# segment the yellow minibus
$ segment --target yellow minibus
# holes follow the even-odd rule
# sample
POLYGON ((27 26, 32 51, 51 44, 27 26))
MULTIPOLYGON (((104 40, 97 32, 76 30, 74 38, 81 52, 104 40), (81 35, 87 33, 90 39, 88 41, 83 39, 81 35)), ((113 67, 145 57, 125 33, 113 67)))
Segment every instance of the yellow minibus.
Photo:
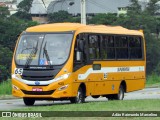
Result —
POLYGON ((24 32, 22 32, 17 42, 12 62, 12 92, 13 96, 19 97, 23 98, 24 104, 29 106, 34 104, 36 100, 69 100, 73 103, 84 103, 87 96, 92 96, 93 98, 104 97, 108 98, 108 100, 123 100, 125 92, 128 92, 142 89, 145 87, 146 75, 145 73, 146 69, 146 57, 145 42, 143 32, 138 30, 131 30, 118 26, 92 25, 84 25, 76 23, 57 23, 53 24, 45 24, 27 28, 24 32))

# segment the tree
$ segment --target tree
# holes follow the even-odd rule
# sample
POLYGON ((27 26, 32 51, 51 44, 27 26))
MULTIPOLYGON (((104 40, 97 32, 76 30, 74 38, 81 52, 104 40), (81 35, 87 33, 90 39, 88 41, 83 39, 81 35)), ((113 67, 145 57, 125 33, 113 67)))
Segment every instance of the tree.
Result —
POLYGON ((145 9, 147 13, 149 13, 151 15, 155 15, 156 13, 160 8, 159 4, 156 3, 160 0, 150 0, 147 5, 146 9, 145 9))
POLYGON ((0 7, 0 17, 4 18, 5 17, 6 17, 10 14, 8 8, 9 7, 0 7))
POLYGON ((60 11, 53 13, 48 14, 48 16, 47 16, 49 21, 54 23, 61 22, 67 22, 72 16, 66 11, 60 10, 62 11, 60 11))
POLYGON ((32 4, 33 0, 24 0, 20 2, 17 7, 18 8, 18 12, 17 12, 14 14, 12 15, 20 19, 27 20, 32 20, 32 17, 30 13, 29 14, 30 9, 32 6, 32 4))
MULTIPOLYGON (((132 15, 131 13, 141 14, 142 11, 142 8, 141 5, 140 5, 138 0, 130 0, 131 3, 131 5, 128 7, 127 15, 132 15)), ((134 15, 134 14, 133 15, 134 15)))
POLYGON ((19 8, 19 11, 29 13, 30 9, 32 5, 33 0, 24 0, 20 2, 17 7, 19 8))
POLYGON ((117 19, 117 15, 112 13, 104 14, 105 13, 100 13, 98 14, 97 14, 94 16, 89 20, 89 24, 100 24, 109 25, 113 24, 113 21, 114 23, 117 19))
POLYGON ((4 47, 1 45, 0 46, 0 59, 1 57, 0 62, 0 75, 1 79, 0 80, 2 79, 3 80, 7 80, 8 77, 9 79, 10 75, 11 67, 12 57, 12 53, 8 48, 4 47))
POLYGON ((32 18, 31 14, 30 14, 26 12, 19 11, 17 12, 11 16, 15 16, 17 18, 24 20, 32 20, 32 18))

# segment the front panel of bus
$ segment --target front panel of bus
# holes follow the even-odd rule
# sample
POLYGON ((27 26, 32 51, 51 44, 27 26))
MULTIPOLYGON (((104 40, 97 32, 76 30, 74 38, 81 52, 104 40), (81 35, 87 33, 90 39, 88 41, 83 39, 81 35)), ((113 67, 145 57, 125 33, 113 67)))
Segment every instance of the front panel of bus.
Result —
POLYGON ((12 67, 12 92, 14 96, 21 97, 37 97, 42 98, 40 97, 49 98, 58 98, 67 96, 71 96, 71 93, 63 91, 63 89, 72 89, 67 85, 67 81, 63 81, 66 79, 70 76, 72 69, 70 65, 72 61, 69 61, 71 52, 73 36, 73 32, 61 33, 29 33, 23 32, 17 44, 13 58, 12 67))

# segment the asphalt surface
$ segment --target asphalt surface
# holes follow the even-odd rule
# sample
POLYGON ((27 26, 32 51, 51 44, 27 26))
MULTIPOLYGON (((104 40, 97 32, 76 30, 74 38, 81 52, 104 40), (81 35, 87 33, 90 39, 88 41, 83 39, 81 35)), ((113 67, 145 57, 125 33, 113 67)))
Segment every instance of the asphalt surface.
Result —
MULTIPOLYGON (((127 93, 125 95, 124 100, 128 100, 145 99, 160 99, 160 88, 147 88, 145 89, 133 92, 127 93)), ((0 111, 19 109, 23 108, 27 108, 29 106, 25 106, 22 99, 9 99, 7 100, 0 100, 0 111)), ((36 101, 35 104, 35 106, 48 106, 56 104, 68 104, 71 102, 67 101, 53 101, 55 102, 51 101, 36 101)), ((87 97, 86 100, 86 102, 101 101, 106 101, 108 100, 104 97, 101 97, 97 99, 95 99, 91 97, 87 97)))

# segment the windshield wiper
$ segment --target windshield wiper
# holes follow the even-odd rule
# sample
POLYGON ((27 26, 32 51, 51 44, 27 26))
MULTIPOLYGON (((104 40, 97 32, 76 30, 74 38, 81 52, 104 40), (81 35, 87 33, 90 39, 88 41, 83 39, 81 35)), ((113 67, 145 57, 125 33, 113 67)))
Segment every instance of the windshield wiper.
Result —
POLYGON ((51 63, 49 62, 51 62, 50 59, 49 55, 48 54, 48 50, 47 52, 46 47, 47 41, 46 41, 44 46, 43 49, 43 58, 45 53, 45 55, 49 65, 51 66, 51 63))
POLYGON ((33 57, 32 59, 33 55, 36 55, 38 48, 38 40, 35 48, 34 46, 33 49, 29 55, 29 58, 28 56, 27 60, 25 64, 25 68, 27 68, 31 63, 33 59, 33 57))

